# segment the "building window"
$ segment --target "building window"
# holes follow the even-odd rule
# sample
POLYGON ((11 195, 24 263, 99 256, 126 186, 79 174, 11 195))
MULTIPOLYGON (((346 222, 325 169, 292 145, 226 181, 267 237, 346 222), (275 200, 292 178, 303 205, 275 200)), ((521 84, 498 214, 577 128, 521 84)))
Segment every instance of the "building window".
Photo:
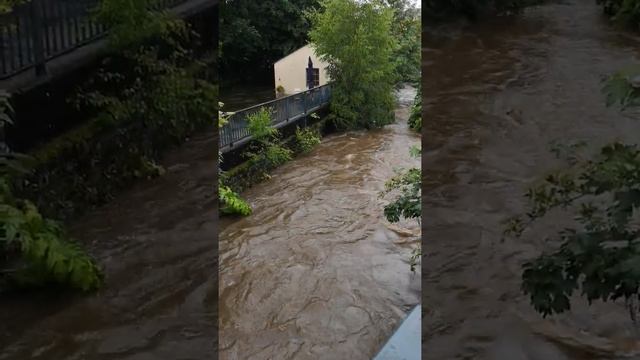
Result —
POLYGON ((312 77, 313 87, 318 87, 320 84, 319 69, 317 68, 313 68, 312 71, 312 77))

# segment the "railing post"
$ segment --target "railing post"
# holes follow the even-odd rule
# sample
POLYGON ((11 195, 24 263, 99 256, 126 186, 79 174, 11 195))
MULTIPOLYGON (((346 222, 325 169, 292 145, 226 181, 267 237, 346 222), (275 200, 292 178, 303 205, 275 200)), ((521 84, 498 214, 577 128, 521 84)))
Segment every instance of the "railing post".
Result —
POLYGON ((312 90, 308 90, 308 91, 304 93, 303 100, 303 106, 304 110, 303 115, 303 127, 307 128, 307 117, 308 103, 307 99, 309 95, 312 90))
POLYGON ((42 76, 47 74, 46 66, 46 58, 44 48, 43 38, 44 26, 41 0, 33 0, 29 3, 32 27, 31 28, 34 54, 35 70, 36 76, 42 76))

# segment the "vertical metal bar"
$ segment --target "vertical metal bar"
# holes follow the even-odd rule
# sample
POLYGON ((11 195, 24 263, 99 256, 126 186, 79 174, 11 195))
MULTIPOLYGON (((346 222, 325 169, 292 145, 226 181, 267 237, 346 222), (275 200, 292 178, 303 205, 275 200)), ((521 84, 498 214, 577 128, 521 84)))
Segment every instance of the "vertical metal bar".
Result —
POLYGON ((8 27, 7 28, 8 32, 9 48, 9 54, 10 58, 9 61, 10 71, 15 71, 16 69, 16 56, 17 58, 15 43, 15 37, 13 31, 12 31, 15 25, 15 21, 12 21, 8 27))
POLYGON ((89 22, 88 18, 82 18, 82 42, 86 41, 87 37, 87 34, 88 20, 89 22))
POLYGON ((26 61, 29 65, 34 63, 33 48, 33 38, 31 35, 33 26, 32 19, 29 13, 24 11, 25 7, 21 7, 20 10, 24 15, 24 22, 25 26, 24 30, 25 34, 26 57, 26 61))
POLYGON ((0 29, 0 39, 2 42, 0 45, 2 73, 7 75, 8 71, 7 66, 6 51, 5 53, 6 47, 6 43, 5 30, 6 26, 1 26, 0 29))
POLYGON ((36 76, 42 76, 46 74, 46 62, 45 49, 43 45, 43 32, 44 28, 42 19, 43 11, 41 0, 34 0, 30 3, 32 30, 32 37, 34 52, 34 59, 36 76))
POLYGON ((56 25, 55 10, 54 12, 55 5, 50 1, 44 1, 47 5, 47 14, 45 18, 48 25, 47 32, 50 33, 50 37, 52 42, 51 52, 49 55, 53 55, 58 52, 59 47, 58 46, 58 39, 56 35, 56 25))
POLYGON ((69 33, 68 21, 69 22, 67 7, 68 2, 59 2, 60 16, 60 31, 62 39, 62 45, 63 49, 71 48, 71 43, 69 33))
POLYGON ((50 34, 48 21, 46 20, 48 16, 47 11, 44 0, 38 2, 39 5, 37 5, 40 11, 40 28, 42 32, 45 46, 45 56, 49 55, 53 52, 52 47, 52 43, 50 34))
POLYGON ((16 13, 16 30, 17 50, 17 54, 18 68, 22 68, 24 66, 23 47, 22 41, 23 41, 21 29, 22 25, 22 23, 19 18, 21 18, 19 13, 16 13))
POLYGON ((98 28, 97 23, 93 20, 95 19, 90 18, 89 20, 90 30, 90 38, 92 39, 96 37, 98 33, 98 28))
POLYGON ((76 4, 72 13, 73 20, 74 37, 75 41, 74 45, 78 45, 81 42, 79 32, 78 17, 76 11, 78 7, 76 4))
POLYGON ((57 1, 53 3, 53 7, 55 8, 54 15, 55 20, 54 25, 54 33, 57 33, 57 37, 59 42, 58 52, 65 51, 65 41, 63 27, 64 29, 64 18, 62 12, 62 3, 57 1))
POLYGON ((307 92, 303 97, 303 113, 306 117, 307 112, 308 98, 310 94, 310 92, 307 92))

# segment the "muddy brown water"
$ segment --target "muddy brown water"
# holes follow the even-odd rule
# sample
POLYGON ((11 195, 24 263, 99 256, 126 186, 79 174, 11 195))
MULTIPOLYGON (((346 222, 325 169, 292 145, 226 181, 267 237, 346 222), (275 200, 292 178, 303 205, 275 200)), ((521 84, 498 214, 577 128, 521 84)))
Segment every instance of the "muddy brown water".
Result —
POLYGON ((419 166, 419 160, 410 158, 409 147, 420 143, 420 137, 411 133, 406 124, 408 109, 413 99, 414 90, 406 88, 399 93, 401 105, 397 111, 397 123, 374 132, 351 132, 327 137, 310 153, 297 158, 274 171, 270 180, 255 186, 241 195, 251 203, 254 210, 253 215, 240 219, 226 219, 221 225, 219 240, 220 262, 220 321, 219 345, 221 359, 279 359, 339 359, 368 360, 373 356, 410 309, 420 301, 420 273, 411 273, 408 262, 411 251, 419 241, 420 226, 415 222, 406 221, 391 227, 385 220, 382 211, 387 200, 378 197, 386 182, 394 173, 394 168, 419 166))
POLYGON ((640 37, 613 29, 601 16, 601 9, 592 1, 573 0, 531 8, 520 16, 495 18, 473 25, 426 31, 423 42, 423 90, 425 109, 425 151, 423 159, 423 232, 426 257, 423 261, 424 293, 423 358, 431 360, 471 359, 638 359, 640 347, 624 306, 618 303, 597 303, 590 307, 576 297, 571 312, 545 319, 536 314, 520 290, 521 264, 547 248, 542 239, 557 230, 559 215, 532 228, 520 240, 502 239, 502 220, 525 209, 524 191, 547 172, 562 166, 549 151, 552 140, 587 140, 593 149, 612 140, 638 142, 640 115, 606 108, 601 90, 601 78, 638 61, 640 37))
POLYGON ((231 112, 236 111, 259 104, 273 100, 275 100, 275 87, 270 85, 248 84, 239 84, 225 89, 221 89, 220 94, 220 101, 224 103, 223 111, 231 112))
POLYGON ((49 360, 96 359, 149 360, 155 359, 190 360, 212 359, 217 347, 214 328, 217 322, 217 287, 215 242, 217 227, 215 190, 216 162, 215 146, 217 139, 211 132, 195 138, 170 154, 164 162, 168 173, 158 179, 143 181, 119 196, 109 205, 88 214, 71 226, 71 234, 87 246, 105 268, 107 284, 97 294, 83 297, 56 296, 44 294, 0 299, 0 360, 44 359, 49 360))

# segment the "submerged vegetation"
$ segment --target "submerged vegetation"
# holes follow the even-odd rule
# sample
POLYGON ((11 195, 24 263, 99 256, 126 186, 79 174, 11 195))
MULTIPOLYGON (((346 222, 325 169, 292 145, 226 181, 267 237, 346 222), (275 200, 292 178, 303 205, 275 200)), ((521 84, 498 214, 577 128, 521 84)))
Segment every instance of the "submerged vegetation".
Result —
MULTIPOLYGON (((609 301, 624 299, 629 309, 632 320, 636 323, 640 290, 640 223, 637 211, 640 207, 640 150, 637 145, 628 145, 615 142, 602 148, 595 158, 582 160, 575 153, 584 147, 584 143, 567 147, 569 151, 562 157, 569 161, 568 169, 548 175, 541 184, 529 190, 527 194, 530 204, 528 214, 510 219, 506 232, 520 236, 530 224, 554 211, 564 210, 573 213, 577 223, 559 232, 556 237, 556 250, 547 252, 524 264, 522 289, 529 297, 534 308, 545 316, 570 310, 570 297, 577 291, 591 303, 596 300, 609 301)), ((638 97, 635 80, 640 71, 622 71, 611 77, 604 88, 608 105, 619 104, 625 106, 636 104, 638 97)))

